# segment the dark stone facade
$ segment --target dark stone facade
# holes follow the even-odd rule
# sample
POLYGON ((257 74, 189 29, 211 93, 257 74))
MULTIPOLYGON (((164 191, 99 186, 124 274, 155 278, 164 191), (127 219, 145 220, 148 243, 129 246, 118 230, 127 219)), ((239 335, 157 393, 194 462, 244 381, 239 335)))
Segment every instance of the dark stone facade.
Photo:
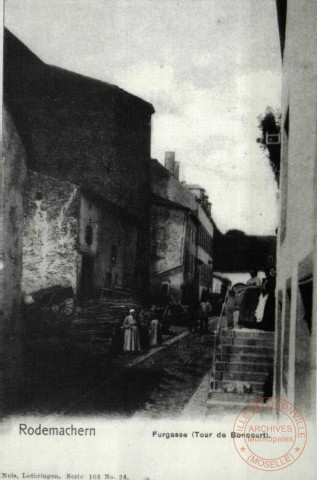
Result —
POLYGON ((149 189, 151 116, 154 111, 151 105, 115 86, 45 64, 33 54, 10 33, 6 30, 4 45, 4 93, 10 112, 16 123, 28 151, 28 167, 35 171, 71 182, 90 190, 141 219, 147 218, 147 204, 146 200, 149 189))
MULTIPOLYGON (((102 223, 124 232, 126 239, 133 238, 134 251, 129 253, 129 260, 125 261, 125 275, 120 271, 113 275, 110 283, 137 285, 141 289, 148 285, 150 209, 150 164, 151 116, 154 112, 153 106, 135 96, 128 93, 113 85, 45 64, 13 35, 5 29, 4 42, 4 96, 27 153, 27 168, 35 173, 29 176, 30 197, 26 199, 26 214, 31 222, 26 221, 26 235, 32 237, 35 221, 41 223, 42 233, 45 233, 43 220, 47 219, 51 230, 48 252, 42 247, 41 260, 42 268, 40 278, 45 278, 43 271, 48 260, 53 267, 53 256, 50 261, 46 254, 55 256, 57 264, 62 255, 57 253, 61 247, 60 240, 52 234, 56 223, 53 201, 55 192, 57 200, 56 209, 62 214, 69 199, 67 187, 63 198, 62 189, 66 183, 98 203, 100 228, 99 233, 103 231, 102 223), (44 208, 45 200, 33 202, 38 188, 34 182, 36 173, 47 177, 43 184, 51 203, 44 208), (134 265, 127 266, 133 260, 134 265)), ((78 289, 81 275, 81 260, 75 259, 77 253, 85 253, 83 245, 77 244, 78 252, 73 249, 76 235, 72 232, 70 251, 62 250, 66 256, 65 269, 58 264, 60 283, 70 283, 65 276, 66 264, 72 263, 71 271, 74 275, 71 284, 78 289)), ((97 286, 109 286, 109 267, 104 257, 101 263, 106 270, 98 273, 97 286)), ((34 247, 25 238, 25 249, 30 274, 34 247)), ((99 237, 99 247, 107 240, 99 237)), ((46 287, 54 280, 46 278, 46 287)), ((77 227, 80 221, 78 208, 77 227)), ((39 188, 42 182, 38 176, 39 188)), ((69 235, 61 230, 61 235, 69 235)))

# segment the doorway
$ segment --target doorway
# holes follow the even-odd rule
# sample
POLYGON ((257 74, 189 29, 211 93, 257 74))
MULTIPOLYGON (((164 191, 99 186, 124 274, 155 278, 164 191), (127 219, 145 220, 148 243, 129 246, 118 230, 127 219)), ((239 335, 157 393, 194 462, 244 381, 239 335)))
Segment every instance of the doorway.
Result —
POLYGON ((93 288, 94 262, 94 258, 86 254, 82 254, 82 267, 81 272, 80 291, 80 295, 83 300, 86 300, 93 297, 93 288))

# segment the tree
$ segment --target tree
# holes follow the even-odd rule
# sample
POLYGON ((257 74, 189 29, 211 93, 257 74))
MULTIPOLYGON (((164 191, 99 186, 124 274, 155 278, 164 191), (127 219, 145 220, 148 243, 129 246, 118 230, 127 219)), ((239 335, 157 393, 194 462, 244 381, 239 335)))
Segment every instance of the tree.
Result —
POLYGON ((225 235, 229 235, 233 236, 231 235, 240 236, 245 236, 245 232, 241 230, 235 229, 232 229, 228 230, 225 234, 225 235))
POLYGON ((258 126, 261 132, 261 136, 257 138, 257 142, 263 150, 267 152, 268 159, 273 170, 276 182, 279 186, 280 158, 280 142, 281 118, 281 114, 279 110, 275 110, 271 107, 267 107, 264 114, 260 115, 258 118, 259 122, 258 126))

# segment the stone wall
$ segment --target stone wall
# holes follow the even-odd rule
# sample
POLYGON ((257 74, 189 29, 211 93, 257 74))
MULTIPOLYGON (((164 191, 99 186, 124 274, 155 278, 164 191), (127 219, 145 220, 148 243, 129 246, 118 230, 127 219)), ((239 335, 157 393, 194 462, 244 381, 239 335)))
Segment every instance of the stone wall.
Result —
POLYGON ((184 282, 184 273, 183 268, 184 267, 180 266, 159 275, 153 276, 151 279, 151 287, 152 297, 154 301, 160 303, 166 296, 167 286, 169 291, 173 294, 175 299, 182 299, 184 282))
POLYGON ((78 277, 78 240, 79 218, 79 200, 80 194, 76 186, 32 171, 28 171, 25 194, 24 209, 23 254, 23 266, 22 287, 25 294, 44 288, 59 284, 63 286, 72 286, 76 292, 78 277))
POLYGON ((3 167, 3 208, 2 212, 3 220, 3 242, 3 268, 0 273, 3 281, 1 287, 3 313, 0 317, 2 321, 0 336, 3 341, 3 354, 5 389, 5 401, 10 408, 14 408, 18 401, 23 381, 22 354, 21 294, 22 258, 23 201, 26 173, 26 153, 11 117, 4 108, 3 113, 3 152, 4 156, 3 167))
POLYGON ((183 296, 185 284, 193 280, 194 274, 189 273, 185 275, 185 261, 190 252, 194 253, 194 250, 190 244, 190 232, 188 226, 188 214, 183 210, 162 205, 152 205, 151 238, 151 269, 150 267, 152 293, 156 294, 162 291, 162 283, 166 282, 173 291, 181 300, 183 296))
POLYGON ((312 307, 317 312, 317 283, 315 275, 316 269, 316 234, 317 148, 317 59, 315 49, 317 38, 317 3, 303 0, 288 0, 285 45, 283 65, 282 110, 281 130, 282 134, 280 181, 281 210, 277 246, 277 289, 280 299, 276 316, 276 345, 274 381, 274 394, 290 401, 308 417, 314 418, 316 407, 316 348, 317 326, 316 317, 309 311, 312 307), (306 301, 311 305, 305 312, 303 291, 310 284, 311 291, 306 301), (289 355, 282 354, 289 350, 289 355))
POLYGON ((186 231, 186 217, 184 211, 158 205, 153 205, 152 210, 151 233, 151 274, 157 274, 166 270, 174 268, 183 265, 184 257, 184 246, 186 231))
POLYGON ((111 287, 116 286, 120 287, 137 289, 138 285, 138 281, 135 268, 137 261, 137 244, 138 238, 141 232, 141 227, 134 223, 127 217, 110 205, 99 200, 93 199, 87 194, 83 194, 81 199, 80 220, 80 233, 79 238, 80 252, 93 258, 93 268, 94 272, 93 277, 94 288, 111 287), (86 240, 87 225, 91 227, 92 234, 91 243, 86 240))

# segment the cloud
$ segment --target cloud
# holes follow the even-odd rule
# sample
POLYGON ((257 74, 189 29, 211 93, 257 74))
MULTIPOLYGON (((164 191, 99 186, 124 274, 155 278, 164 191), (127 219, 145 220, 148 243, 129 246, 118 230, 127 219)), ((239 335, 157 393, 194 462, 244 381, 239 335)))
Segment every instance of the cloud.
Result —
POLYGON ((210 196, 216 221, 222 229, 239 228, 251 233, 275 232, 277 210, 276 185, 265 154, 255 141, 259 134, 257 117, 269 106, 279 107, 281 66, 275 0, 231 0, 188 0, 180 2, 176 0, 92 0, 57 0, 44 2, 40 0, 7 0, 6 5, 6 23, 44 61, 115 84, 153 104, 156 111, 152 121, 152 156, 163 162, 165 150, 175 150, 181 165, 181 176, 191 183, 200 183, 210 196))
MULTIPOLYGON (((152 156, 163 162, 164 152, 168 150, 176 151, 177 158, 181 163, 181 177, 191 183, 199 183, 206 189, 214 206, 213 212, 219 223, 225 229, 237 227, 251 233, 274 233, 277 224, 276 207, 276 185, 265 153, 259 147, 256 140, 260 133, 258 129, 258 115, 264 112, 268 105, 278 106, 280 95, 280 77, 276 72, 266 71, 251 72, 230 78, 225 86, 222 82, 213 88, 198 88, 186 78, 179 82, 172 66, 162 67, 152 62, 143 62, 117 73, 117 80, 119 84, 154 104, 156 111, 152 123, 152 156)), ((210 57, 206 56, 200 63, 205 64, 210 57)))

